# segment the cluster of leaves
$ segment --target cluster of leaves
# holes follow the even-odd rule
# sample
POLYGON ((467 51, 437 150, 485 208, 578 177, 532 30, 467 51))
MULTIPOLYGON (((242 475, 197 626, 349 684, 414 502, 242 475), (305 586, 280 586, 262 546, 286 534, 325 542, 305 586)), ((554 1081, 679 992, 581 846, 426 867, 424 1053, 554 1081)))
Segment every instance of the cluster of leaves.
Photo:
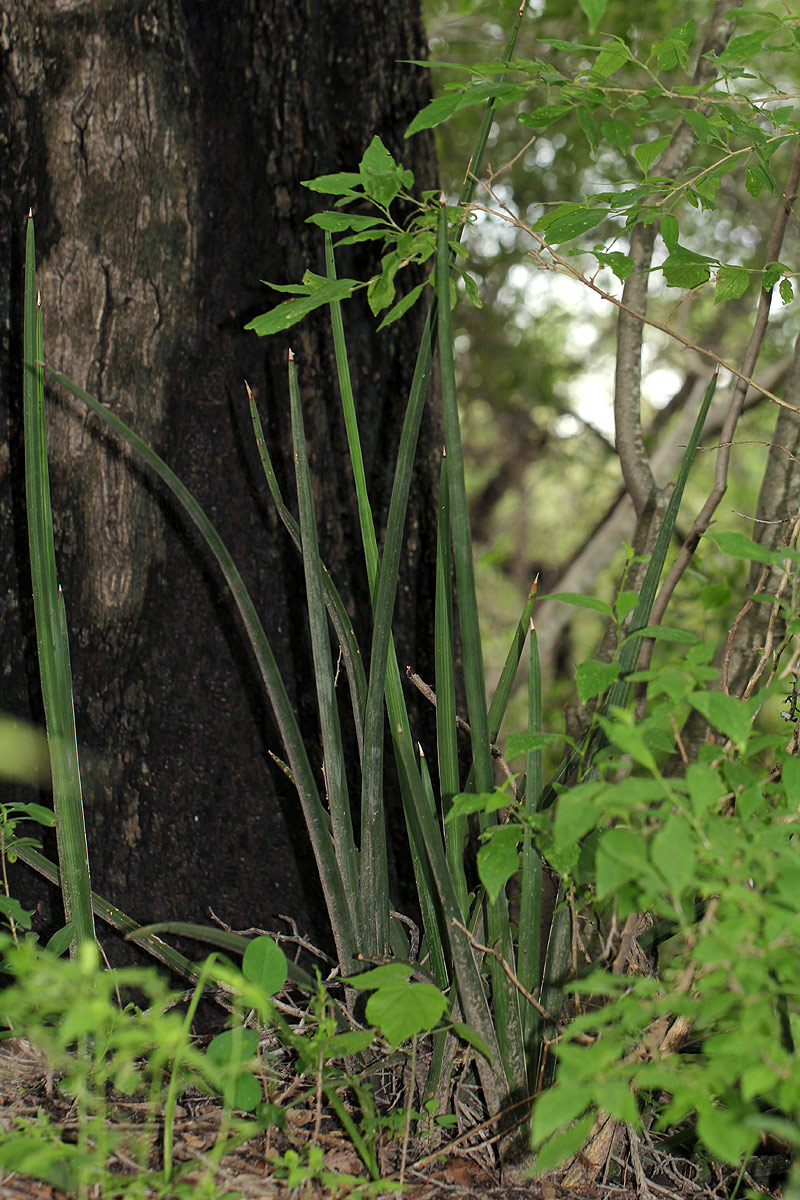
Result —
MULTIPOLYGON (((60 1126, 41 1112, 36 1123, 24 1122, 0 1137, 0 1165, 72 1192, 106 1181, 109 1160, 121 1148, 140 1170, 125 1177, 115 1177, 114 1187, 135 1196, 154 1181, 147 1168, 154 1128, 145 1123, 137 1137, 110 1117, 112 1096, 142 1098, 152 1114, 164 1109, 163 1180, 180 1194, 180 1178, 173 1178, 174 1121, 177 1098, 190 1085, 223 1101, 223 1123, 210 1159, 214 1164, 235 1145, 271 1127, 285 1127, 287 1108, 307 1102, 308 1089, 294 1088, 294 1098, 279 1106, 270 1099, 271 1082, 279 1077, 269 1051, 263 1050, 262 1030, 271 1028, 295 1058, 298 1078, 308 1077, 311 1095, 323 1094, 346 1128, 374 1183, 380 1179, 376 1148, 388 1121, 378 1112, 368 1084, 346 1069, 345 1062, 370 1050, 378 1063, 387 1043, 391 1050, 433 1030, 447 1011, 448 1001, 433 985, 410 980, 411 969, 395 963, 346 981, 353 989, 370 994, 365 1008, 368 1027, 352 1028, 319 980, 301 1030, 288 1024, 271 1000, 287 983, 288 964, 281 948, 264 935, 248 942, 240 968, 214 954, 204 964, 186 1014, 180 1015, 177 996, 155 969, 130 968, 100 971, 97 946, 86 942, 71 961, 37 947, 32 937, 16 943, 6 933, 0 936, 3 969, 9 979, 3 993, 3 1017, 14 1037, 27 1037, 59 1079, 59 1091, 74 1101, 80 1134, 76 1144, 65 1142, 60 1126), (222 985, 235 1002, 234 1023, 201 1050, 191 1038, 191 1022, 206 984, 222 985), (119 1005, 119 997, 134 989, 146 1005, 119 1005), (340 1097, 346 1090, 356 1101, 357 1121, 340 1097), (257 1027, 242 1025, 245 1011, 256 1017, 257 1027)), ((322 1162, 302 1160, 291 1151, 276 1161, 278 1175, 321 1178, 328 1175, 322 1162)), ((398 1120, 431 1120, 431 1115, 403 1110, 398 1120)), ((458 1031, 475 1041, 469 1029, 458 1023, 458 1031)))
MULTIPOLYGON (((364 154, 357 172, 340 172, 305 181, 304 186, 317 193, 337 199, 333 210, 313 214, 307 221, 336 236, 336 246, 369 241, 381 241, 386 249, 379 273, 365 283, 352 279, 328 279, 306 270, 301 284, 279 285, 265 282, 271 289, 296 297, 257 317, 245 327, 262 336, 285 331, 318 307, 350 297, 358 289, 365 288, 373 316, 385 312, 379 330, 399 319, 411 309, 433 278, 417 285, 395 302, 397 273, 412 263, 425 264, 436 254, 438 193, 426 191, 419 200, 409 192, 415 182, 413 172, 397 163, 376 134, 364 154), (372 211, 343 211, 351 206, 372 211), (398 215, 397 206, 407 211, 398 215)), ((465 286, 474 302, 479 303, 476 284, 466 272, 461 273, 465 286)), ((454 237, 450 243, 452 252, 463 257, 466 253, 454 237)), ((462 219, 458 208, 447 211, 454 225, 462 219)))
MULTIPOLYGON (((470 76, 467 83, 452 83, 413 119, 408 134, 437 126, 465 108, 492 99, 497 107, 516 105, 519 125, 549 136, 564 121, 577 119, 590 153, 615 189, 590 193, 581 202, 553 203, 533 225, 545 246, 560 246, 600 226, 611 229, 605 243, 592 247, 598 266, 608 266, 623 283, 634 267, 629 254, 610 248, 620 232, 638 222, 660 221, 668 253, 659 266, 668 287, 697 288, 715 277, 715 302, 740 298, 749 285, 752 273, 739 264, 726 263, 680 244, 677 215, 682 200, 703 211, 718 208, 718 191, 725 176, 743 167, 747 193, 756 198, 764 189, 775 195, 778 187, 770 162, 778 147, 796 137, 799 125, 795 104, 775 84, 775 61, 796 59, 800 35, 796 16, 747 10, 732 15, 757 27, 733 38, 718 57, 711 52, 716 74, 712 82, 697 85, 687 73, 695 32, 693 17, 653 43, 646 58, 637 58, 626 39, 613 35, 597 45, 554 38, 541 39, 551 49, 549 58, 516 58, 507 66, 494 61, 453 68, 470 76), (658 162, 682 120, 688 124, 698 148, 682 178, 658 174, 658 162)), ((778 262, 764 264, 760 281, 769 290, 781 279, 780 297, 787 303, 794 294, 786 265, 778 262)), ((593 25, 606 5, 592 3, 593 25)))
MULTIPOLYGON (((738 1165, 770 1133, 796 1153, 800 1145, 800 1089, 794 1064, 800 1025, 800 882, 797 835, 800 772, 795 735, 787 744, 787 729, 759 731, 754 719, 772 694, 783 695, 788 685, 778 678, 747 701, 715 690, 714 644, 678 630, 664 640, 688 644, 682 655, 629 677, 647 688, 647 716, 640 720, 623 707, 597 714, 583 750, 596 741, 590 769, 570 788, 556 786, 557 800, 548 810, 531 814, 502 790, 491 796, 460 796, 455 803, 459 811, 504 810, 507 822, 485 832, 477 866, 485 888, 496 894, 516 873, 526 830, 532 830, 538 848, 559 876, 584 929, 594 929, 593 960, 569 986, 576 1012, 558 1044, 558 1083, 537 1098, 532 1124, 537 1169, 547 1171, 581 1150, 599 1110, 624 1123, 672 1130, 691 1120, 695 1136, 717 1160, 738 1165), (659 952, 658 973, 618 974, 608 969, 625 922, 647 912, 653 925, 640 939, 659 952), (701 748, 698 760, 675 773, 676 730, 691 706, 716 730, 715 740, 701 748)), ((770 550, 735 532, 713 532, 707 536, 724 553, 796 572, 800 554, 790 549, 770 550)), ((584 700, 598 697, 617 677, 616 664, 584 664, 584 700)), ((564 740, 562 735, 529 732, 508 738, 509 758, 564 740)), ((780 612, 791 637, 800 625, 792 588, 780 612)), ((792 693, 783 719, 796 722, 800 714, 792 693)), ((595 607, 593 598, 561 597, 595 607)), ((617 621, 628 607, 622 591, 617 621)))

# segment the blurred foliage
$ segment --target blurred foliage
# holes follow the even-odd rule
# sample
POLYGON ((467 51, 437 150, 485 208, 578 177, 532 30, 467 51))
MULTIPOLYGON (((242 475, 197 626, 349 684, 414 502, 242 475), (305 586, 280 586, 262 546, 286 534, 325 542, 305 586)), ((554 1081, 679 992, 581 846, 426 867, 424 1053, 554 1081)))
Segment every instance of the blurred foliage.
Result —
MULTIPOLYGON (((483 307, 460 303, 455 314, 456 348, 479 583, 487 645, 487 674, 491 686, 500 668, 499 654, 535 574, 540 572, 540 594, 550 592, 621 493, 622 480, 613 442, 613 395, 616 313, 580 284, 536 267, 530 237, 495 218, 481 213, 465 238, 483 307)), ((574 113, 537 132, 518 123, 519 104, 497 109, 490 136, 487 171, 496 198, 531 224, 553 202, 575 201, 634 176, 631 156, 609 153, 607 142, 595 152, 574 113)), ((548 37, 600 45, 610 34, 627 38, 634 53, 645 58, 654 42, 691 18, 696 19, 688 69, 693 70, 713 4, 678 0, 656 0, 645 6, 629 0, 610 0, 598 31, 589 34, 585 15, 573 0, 535 0, 529 4, 516 54, 577 67, 576 59, 543 43, 548 37)), ((516 10, 516 0, 424 0, 435 94, 467 77, 445 64, 472 65, 499 56, 516 10)), ((759 270, 775 211, 776 198, 747 192, 743 169, 722 177, 713 227, 687 204, 681 210, 681 244, 759 270)), ((682 293, 665 287, 661 274, 651 279, 650 314, 737 363, 749 336, 758 296, 753 283, 739 300, 715 306, 712 287, 690 294, 674 312, 682 293)), ((681 416, 680 392, 692 372, 707 376, 709 365, 655 329, 645 333, 643 425, 652 445, 671 435, 681 416)), ((775 406, 761 401, 741 418, 733 456, 722 516, 732 509, 753 514, 776 415, 775 406)), ((737 606, 702 607, 700 592, 731 566, 699 555, 671 610, 670 621, 692 617, 722 636, 737 606)), ((463 108, 437 130, 441 175, 448 196, 457 193, 468 161, 479 109, 463 108)), ((548 692, 551 703, 567 699, 573 663, 592 654, 602 625, 581 615, 559 647, 548 692)), ((782 305, 776 295, 757 375, 788 356, 796 329, 795 304, 782 305)), ((689 482, 681 524, 688 526, 712 485, 714 454, 701 454, 689 482)), ((609 599, 618 583, 625 556, 622 550, 595 580, 595 593, 609 599)), ((796 55, 773 64, 785 75, 786 91, 798 91, 796 55)), ((792 148, 787 143, 770 160, 777 179, 785 179, 792 148)), ((543 86, 525 96, 525 111, 554 100, 543 86)), ((619 296, 620 284, 604 269, 597 282, 619 296)), ((785 14, 781 4, 768 0, 759 11, 785 14)), ((627 237, 621 232, 612 249, 627 251, 627 237)), ((591 272, 592 259, 584 254, 580 267, 591 272)), ((736 33, 747 31, 747 14, 742 15, 736 33)), ((516 726, 524 720, 521 695, 516 726)), ((703 166, 702 147, 692 161, 703 166)))

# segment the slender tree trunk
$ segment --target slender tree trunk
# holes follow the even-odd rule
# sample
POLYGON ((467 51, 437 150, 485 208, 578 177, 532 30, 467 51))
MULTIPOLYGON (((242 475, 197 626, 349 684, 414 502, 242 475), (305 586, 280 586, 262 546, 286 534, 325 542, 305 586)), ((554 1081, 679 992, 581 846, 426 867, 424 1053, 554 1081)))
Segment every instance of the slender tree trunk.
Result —
MULTIPOLYGON (((403 143, 403 129, 428 96, 426 73, 397 61, 422 58, 424 46, 417 0, 183 0, 4 0, 0 29, 0 184, 2 337, 0 501, 2 709, 40 717, 26 544, 21 434, 20 310, 22 242, 28 205, 36 218, 47 361, 107 403, 155 446, 196 494, 225 539, 257 603, 304 728, 317 737, 299 561, 270 506, 250 429, 243 379, 253 387, 286 497, 293 500, 285 366, 288 337, 261 341, 242 327, 276 300, 259 281, 296 282, 306 267, 323 270, 322 234, 304 221, 320 200, 298 182, 326 172, 354 169, 375 132, 416 173, 418 189, 435 185, 432 143, 426 136, 403 143)), ((75 401, 51 396, 50 455, 59 569, 69 616, 79 738, 84 751, 88 835, 94 887, 139 919, 204 919, 209 906, 231 925, 273 925, 286 912, 319 937, 326 927, 296 795, 269 756, 283 751, 250 653, 224 586, 199 539, 169 498, 75 401)), ((366 650, 368 605, 327 318, 290 331, 300 373, 325 560, 344 595, 366 650)), ((421 326, 421 313, 377 336, 371 314, 353 303, 344 310, 373 504, 379 521, 388 504, 393 460, 421 326)), ((408 563, 397 609, 402 658, 427 671, 439 432, 427 423, 408 525, 408 563)), ((377 268, 375 247, 340 262, 340 272, 365 277, 377 268)), ((23 872, 15 882, 39 903, 41 924, 59 923, 39 887, 23 872)))

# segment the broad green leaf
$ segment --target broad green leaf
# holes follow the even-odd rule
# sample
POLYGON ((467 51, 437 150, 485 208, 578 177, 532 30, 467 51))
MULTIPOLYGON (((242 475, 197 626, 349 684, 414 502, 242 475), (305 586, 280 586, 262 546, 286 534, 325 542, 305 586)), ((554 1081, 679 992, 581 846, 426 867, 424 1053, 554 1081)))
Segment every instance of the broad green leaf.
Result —
POLYGON ((580 594, 563 592, 561 593, 552 593, 541 598, 543 600, 559 600, 567 604, 596 611, 610 618, 614 618, 614 613, 610 605, 594 597, 580 594))
POLYGON ((619 663, 607 663, 591 660, 577 665, 576 671, 576 679, 578 695, 581 703, 586 704, 589 700, 602 693, 619 678, 619 663))
POLYGON ((313 294, 286 301, 278 305, 269 312, 255 318, 245 326, 245 330, 253 330, 258 336, 267 336, 285 331, 297 323, 314 310, 331 302, 349 297, 357 287, 363 286, 357 280, 343 279, 329 282, 317 289, 313 294))
MULTIPOLYGON (((548 1173, 558 1167, 567 1159, 574 1157, 585 1144, 589 1136, 594 1120, 593 1111, 550 1138, 545 1144, 536 1147, 533 1169, 537 1175, 548 1173)), ((543 1093, 542 1100, 553 1093, 556 1089, 552 1088, 543 1093)))
POLYGON ((698 111, 691 109, 687 109, 684 113, 684 118, 689 126, 692 128, 699 142, 704 143, 712 141, 717 135, 715 128, 707 117, 698 111))
POLYGON ((360 174, 362 185, 366 194, 377 203, 387 208, 405 186, 407 188, 413 185, 413 174, 397 164, 379 137, 375 135, 366 150, 360 164, 360 174))
POLYGON ((661 235, 669 252, 679 249, 679 225, 677 220, 673 214, 666 214, 663 218, 661 224, 661 235))
POLYGON ((630 57, 629 51, 620 43, 610 43, 605 45, 596 60, 590 72, 590 76, 597 76, 607 80, 623 67, 630 57))
POLYGON ((559 1080, 554 1086, 541 1094, 534 1103, 531 1127, 531 1135, 534 1146, 539 1146, 552 1137, 557 1131, 570 1124, 585 1112, 589 1100, 585 1086, 577 1082, 559 1080))
POLYGON ((429 1032, 437 1025, 447 1009, 447 1000, 440 990, 430 984, 403 981, 387 984, 374 992, 367 1002, 365 1013, 367 1021, 379 1028, 391 1045, 395 1048, 415 1036, 429 1032))
POLYGON ((707 721, 735 743, 740 750, 744 747, 750 734, 752 726, 752 706, 739 698, 716 691, 690 693, 688 697, 689 702, 707 721))
POLYGON ((490 902, 494 903, 507 883, 519 869, 519 842, 521 831, 518 825, 506 825, 496 827, 488 833, 477 854, 477 866, 480 879, 486 889, 490 902))
POLYGON ((500 82, 492 82, 474 85, 462 91, 446 94, 431 101, 412 121, 406 130, 405 138, 422 130, 435 127, 463 108, 492 99, 508 102, 523 95, 525 90, 521 86, 500 82))
POLYGON ((311 295, 301 296, 295 300, 285 300, 269 312, 261 313, 261 317, 255 317, 244 328, 251 329, 260 337, 267 337, 271 334, 279 334, 295 325, 316 308, 320 308, 334 300, 345 300, 363 285, 358 280, 331 280, 311 295))
POLYGON ((623 754, 627 754, 643 767, 656 774, 657 766, 652 751, 645 741, 642 734, 637 726, 624 724, 620 721, 613 721, 601 717, 600 722, 610 742, 618 748, 623 754))
POLYGON ((649 638, 677 643, 696 644, 703 640, 692 632, 675 627, 660 625, 654 625, 635 630, 629 637, 644 638, 649 638))
POLYGON ((763 42, 770 34, 771 30, 762 30, 734 37, 718 57, 718 61, 726 66, 742 63, 747 63, 750 58, 761 52, 763 42))
POLYGON ((610 268, 615 276, 623 283, 628 279, 633 269, 633 260, 627 255, 619 251, 605 252, 595 247, 594 253, 599 263, 610 268))
POLYGON ((554 245, 565 242, 593 228, 604 220, 608 215, 608 209, 600 209, 581 207, 580 209, 557 219, 548 225, 546 232, 547 241, 554 245))
POLYGON ((638 593, 634 590, 624 590, 618 594, 614 605, 618 619, 621 623, 625 618, 636 606, 638 602, 638 593))
POLYGON ((518 114, 517 119, 519 123, 531 128, 545 128, 573 110, 574 106, 569 104, 560 105, 547 105, 536 108, 530 111, 518 114))
POLYGON ((605 12, 607 0, 579 0, 580 6, 588 19, 590 32, 595 32, 605 12))
POLYGON ((378 328, 378 332, 404 315, 415 303, 427 285, 427 280, 415 287, 390 308, 383 318, 378 328))
POLYGON ((257 1054, 259 1043, 259 1034, 257 1030, 248 1028, 241 1028, 236 1030, 228 1029, 213 1038, 206 1051, 207 1058, 217 1066, 224 1069, 241 1064, 253 1058, 257 1054))
POLYGON ((489 1049, 484 1040, 477 1031, 470 1026, 460 1021, 453 1021, 452 1024, 453 1031, 461 1038, 475 1049, 488 1060, 491 1061, 491 1055, 489 1049))
POLYGON ((634 155, 642 169, 643 173, 647 175, 650 167, 653 163, 666 148, 671 140, 671 135, 665 135, 652 141, 643 143, 634 148, 634 155))
POLYGON ((779 292, 781 299, 784 304, 790 303, 794 295, 792 281, 788 278, 783 278, 779 286, 779 292))
POLYGON ((334 195, 347 195, 355 188, 360 187, 362 182, 360 174, 351 172, 324 175, 311 180, 301 181, 301 185, 315 192, 334 195))
MULTIPOLYGON (((36 726, 13 717, 0 715, 0 779, 44 787, 50 785, 50 756, 45 732, 36 726)), ((49 824, 54 820, 53 812, 42 808, 42 812, 49 812, 49 824)))
POLYGON ((714 301, 718 304, 728 300, 740 298, 747 289, 750 277, 748 271, 741 267, 727 265, 721 267, 717 273, 714 301))
POLYGON ((671 287, 679 287, 688 289, 697 287, 709 280, 710 276, 710 265, 716 261, 677 245, 662 264, 662 269, 667 285, 671 287))
POLYGON ((341 232, 347 230, 361 231, 379 225, 385 228, 390 228, 382 218, 346 213, 328 212, 314 214, 307 218, 307 223, 316 225, 331 232, 341 232))
POLYGON ((705 610, 711 610, 723 607, 730 603, 732 593, 729 583, 721 583, 709 584, 702 588, 700 594, 700 600, 702 605, 705 610))
POLYGON ((388 985, 408 980, 412 973, 412 969, 407 963, 397 962, 391 962, 364 972, 358 975, 345 978, 345 983, 357 990, 371 990, 388 985))
POLYGON ((599 144, 599 134, 597 124, 587 107, 580 107, 577 111, 577 120, 588 141, 591 152, 595 153, 599 144))
POLYGON ((605 832, 598 846, 596 860, 596 875, 597 897, 601 900, 618 892, 629 883, 642 881, 652 876, 648 856, 648 842, 640 833, 623 827, 615 827, 605 832))
POLYGON ((772 289, 779 279, 788 269, 781 262, 775 262, 767 265, 763 271, 762 282, 762 287, 766 290, 772 289))
POLYGON ((491 813, 507 807, 512 802, 510 797, 506 792, 499 791, 491 793, 459 793, 452 798, 451 806, 444 823, 451 823, 462 817, 479 812, 491 813))
POLYGON ((737 1165, 753 1151, 758 1141, 758 1133, 744 1124, 741 1118, 721 1107, 716 1107, 710 1097, 702 1106, 698 1105, 697 1124, 697 1134, 705 1146, 715 1158, 732 1165, 737 1165))
POLYGON ((632 143, 632 133, 629 125, 625 122, 614 117, 603 122, 601 126, 601 131, 605 138, 625 153, 632 143))
POLYGON ((652 55, 656 56, 659 70, 670 70, 679 65, 685 68, 687 64, 694 32, 694 19, 690 18, 686 23, 672 30, 665 39, 658 42, 653 46, 652 55))
POLYGON ((564 734, 537 732, 522 732, 509 735, 506 746, 506 757, 511 760, 521 754, 525 754, 537 751, 553 745, 564 744, 574 745, 572 739, 564 734))
POLYGON ((328 1060, 353 1055, 360 1053, 371 1045, 375 1038, 374 1030, 368 1029, 366 1030, 352 1030, 341 1034, 337 1034, 325 1039, 323 1050, 323 1059, 328 1060))
POLYGON ((735 531, 720 531, 710 530, 704 534, 704 538, 717 546, 720 551, 732 557, 769 564, 776 561, 776 552, 754 541, 741 532, 735 531))
POLYGON ((260 936, 249 942, 243 956, 242 971, 246 979, 257 987, 268 997, 274 995, 282 989, 287 980, 288 968, 286 957, 276 942, 268 936, 260 936))

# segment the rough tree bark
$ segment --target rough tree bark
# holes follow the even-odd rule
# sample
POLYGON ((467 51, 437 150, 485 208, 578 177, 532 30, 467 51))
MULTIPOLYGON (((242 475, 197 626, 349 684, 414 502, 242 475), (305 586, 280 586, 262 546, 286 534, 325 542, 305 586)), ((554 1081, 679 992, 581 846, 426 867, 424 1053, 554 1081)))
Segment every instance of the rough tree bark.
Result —
MULTIPOLYGON (((293 496, 285 365, 288 337, 261 341, 242 327, 275 299, 258 281, 297 282, 306 266, 322 271, 321 232, 303 223, 319 201, 298 182, 325 172, 354 169, 375 132, 416 173, 418 188, 436 185, 432 143, 427 136, 403 143, 403 129, 428 96, 425 73, 396 61, 422 58, 424 45, 417 0, 283 0, 4 0, 0 21, 0 189, 2 339, 0 497, 2 709, 41 716, 26 554, 20 408, 20 305, 22 246, 28 205, 36 217, 47 361, 106 402, 155 446, 196 494, 223 535, 260 609, 303 726, 314 736, 315 724, 299 561, 270 507, 252 439, 243 381, 247 377, 257 396, 284 493, 293 496)), ((77 404, 60 397, 51 404, 50 452, 58 563, 70 620, 77 723, 86 769, 87 822, 94 888, 139 919, 205 919, 208 906, 233 925, 275 925, 277 913, 289 913, 318 937, 325 927, 297 798, 268 755, 282 749, 243 634, 204 547, 171 501, 77 404)), ((327 321, 323 317, 292 331, 318 495, 322 552, 367 644, 363 615, 368 610, 327 321)), ((353 303, 345 312, 369 479, 378 520, 388 504, 390 474, 422 320, 421 314, 376 337, 371 315, 353 303)), ((424 431, 408 530, 408 562, 397 611, 402 658, 426 673, 439 437, 430 421, 424 431)), ((24 872, 15 882, 39 902, 41 924, 58 923, 58 910, 24 872)), ((374 248, 339 263, 340 273, 365 276, 375 270, 374 248)))

